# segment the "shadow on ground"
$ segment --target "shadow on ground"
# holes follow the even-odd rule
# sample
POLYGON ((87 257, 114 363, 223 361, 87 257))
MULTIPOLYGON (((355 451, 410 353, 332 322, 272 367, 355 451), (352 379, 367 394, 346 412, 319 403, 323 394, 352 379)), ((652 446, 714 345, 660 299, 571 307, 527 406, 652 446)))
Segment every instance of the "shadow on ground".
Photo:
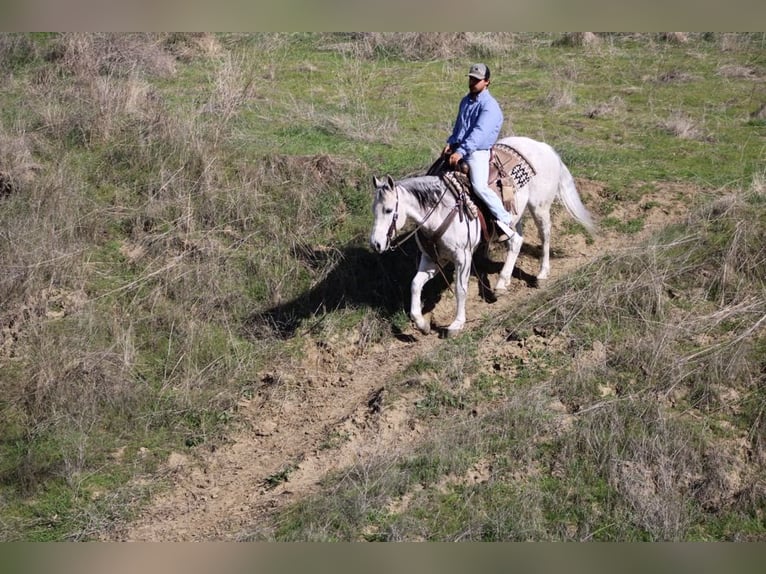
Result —
MULTIPOLYGON (((408 312, 410 304, 410 284, 417 268, 419 254, 415 241, 411 238, 394 251, 378 254, 365 247, 352 246, 339 251, 318 251, 305 247, 295 254, 317 269, 330 268, 322 281, 309 291, 290 301, 250 315, 245 322, 246 335, 256 339, 276 338, 287 339, 295 335, 298 327, 311 331, 310 319, 315 319, 317 325, 325 313, 346 307, 373 309, 380 317, 390 320, 394 332, 393 317, 402 311, 408 312)), ((490 302, 496 301, 487 275, 499 273, 502 263, 486 257, 481 246, 474 259, 473 276, 479 279, 479 296, 490 302)), ((451 265, 444 269, 444 275, 436 277, 427 283, 423 290, 423 310, 426 314, 435 307, 453 280, 453 269, 451 265)), ((516 268, 513 275, 531 286, 535 284, 535 278, 516 268)))

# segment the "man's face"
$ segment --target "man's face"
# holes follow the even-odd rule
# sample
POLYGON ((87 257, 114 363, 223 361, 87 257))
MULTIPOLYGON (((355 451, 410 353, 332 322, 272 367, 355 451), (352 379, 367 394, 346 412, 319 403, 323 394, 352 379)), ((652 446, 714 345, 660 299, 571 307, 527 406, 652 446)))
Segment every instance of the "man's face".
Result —
POLYGON ((483 79, 479 79, 469 76, 469 91, 473 94, 477 94, 484 90, 487 86, 489 82, 483 79))

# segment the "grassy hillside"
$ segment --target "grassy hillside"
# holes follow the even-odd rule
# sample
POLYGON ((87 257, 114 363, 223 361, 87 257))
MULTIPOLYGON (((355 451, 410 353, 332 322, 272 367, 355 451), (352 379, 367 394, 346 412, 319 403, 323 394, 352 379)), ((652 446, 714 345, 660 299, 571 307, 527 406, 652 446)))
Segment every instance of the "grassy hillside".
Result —
POLYGON ((321 492, 281 513, 272 530, 253 524, 251 540, 487 541, 634 541, 765 540, 766 471, 766 370, 766 265, 766 187, 761 179, 752 190, 723 197, 634 250, 593 262, 521 307, 484 321, 481 327, 423 357, 386 384, 391 393, 409 396, 417 388, 418 419, 430 435, 416 450, 403 452, 392 443, 373 459, 363 459, 327 478, 321 492))
MULTIPOLYGON (((575 175, 601 183, 601 224, 630 236, 644 219, 621 217, 620 205, 637 204, 662 181, 693 185, 700 193, 676 198, 696 207, 694 216, 628 257, 605 257, 501 323, 537 327, 562 338, 562 348, 481 383, 474 395, 456 397, 437 364, 418 374, 434 398, 426 415, 438 420, 458 405, 505 402, 470 425, 444 430, 466 450, 449 450, 438 440, 401 461, 378 483, 391 485, 358 504, 358 483, 332 488, 340 498, 325 497, 294 510, 268 536, 293 539, 422 538, 519 539, 763 539, 764 399, 764 178, 766 48, 763 34, 603 34, 594 43, 575 34, 160 34, 0 34, 0 497, 0 540, 81 540, 91 538, 139 506, 162 482, 156 474, 171 451, 193 452, 225 436, 241 401, 262 386, 264 372, 297 356, 305 339, 345 333, 360 351, 402 328, 413 253, 382 259, 367 251, 371 175, 398 177, 421 170, 433 160, 450 128, 470 63, 481 58, 493 69, 492 91, 506 111, 504 133, 541 138, 556 147, 575 175), (444 492, 425 489, 407 514, 381 510, 416 484, 430 485, 481 460, 493 461, 493 480, 474 491, 458 484, 444 492), (741 441, 750 458, 735 480, 727 471, 727 441, 741 441), (566 423, 541 416, 540 400, 560 399, 566 423), (605 355, 587 366, 571 364, 582 349, 605 355), (325 531, 327 512, 343 518, 325 531), (522 380, 504 391, 499 383, 522 380)), ((474 356, 493 324, 441 347, 474 356)))

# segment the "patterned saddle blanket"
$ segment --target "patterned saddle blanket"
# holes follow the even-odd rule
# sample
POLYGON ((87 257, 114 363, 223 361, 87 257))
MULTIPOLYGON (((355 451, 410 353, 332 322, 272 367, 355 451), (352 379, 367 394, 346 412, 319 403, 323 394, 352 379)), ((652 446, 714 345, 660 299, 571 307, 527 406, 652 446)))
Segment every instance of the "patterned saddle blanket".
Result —
POLYGON ((516 214, 514 198, 514 192, 528 183, 535 174, 534 168, 518 151, 507 145, 498 143, 493 146, 490 156, 490 168, 488 186, 497 193, 507 211, 516 214))

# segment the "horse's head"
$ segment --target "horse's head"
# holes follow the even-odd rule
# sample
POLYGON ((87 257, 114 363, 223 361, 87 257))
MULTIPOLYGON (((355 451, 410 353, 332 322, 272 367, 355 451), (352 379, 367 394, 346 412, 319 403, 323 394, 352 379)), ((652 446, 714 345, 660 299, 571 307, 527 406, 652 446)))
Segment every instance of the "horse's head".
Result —
POLYGON ((404 226, 405 217, 399 215, 399 194, 395 183, 391 176, 386 176, 385 181, 374 176, 373 181, 375 189, 372 207, 373 217, 373 226, 370 238, 370 245, 376 252, 381 253, 388 249, 395 234, 404 226))

